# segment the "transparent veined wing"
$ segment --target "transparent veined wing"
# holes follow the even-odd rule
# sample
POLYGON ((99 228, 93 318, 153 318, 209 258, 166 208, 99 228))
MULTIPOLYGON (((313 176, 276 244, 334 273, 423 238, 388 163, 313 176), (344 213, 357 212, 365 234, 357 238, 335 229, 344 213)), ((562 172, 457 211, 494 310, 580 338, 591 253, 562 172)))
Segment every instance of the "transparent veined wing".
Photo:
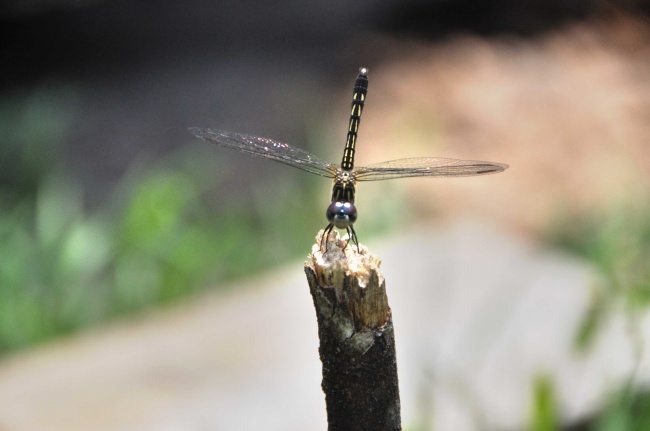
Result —
POLYGON ((408 158, 389 161, 356 168, 356 179, 360 181, 371 181, 398 178, 426 176, 433 177, 450 177, 471 176, 491 174, 501 172, 509 167, 505 164, 481 161, 461 160, 445 158, 424 158, 408 158))
POLYGON ((280 162, 320 176, 334 178, 337 166, 324 161, 316 156, 306 151, 299 148, 293 147, 288 144, 267 138, 245 134, 217 130, 198 128, 189 128, 190 133, 197 137, 220 146, 236 150, 240 152, 280 162))

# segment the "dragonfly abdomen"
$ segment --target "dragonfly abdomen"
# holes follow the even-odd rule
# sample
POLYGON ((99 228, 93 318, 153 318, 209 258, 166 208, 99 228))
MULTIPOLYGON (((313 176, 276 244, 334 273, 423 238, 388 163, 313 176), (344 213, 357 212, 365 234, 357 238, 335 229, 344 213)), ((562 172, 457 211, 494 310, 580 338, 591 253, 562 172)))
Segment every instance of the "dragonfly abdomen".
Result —
POLYGON ((341 165, 341 169, 346 170, 352 170, 354 166, 354 157, 356 141, 361 116, 363 109, 368 87, 367 68, 361 68, 355 82, 353 93, 353 97, 346 143, 341 165))

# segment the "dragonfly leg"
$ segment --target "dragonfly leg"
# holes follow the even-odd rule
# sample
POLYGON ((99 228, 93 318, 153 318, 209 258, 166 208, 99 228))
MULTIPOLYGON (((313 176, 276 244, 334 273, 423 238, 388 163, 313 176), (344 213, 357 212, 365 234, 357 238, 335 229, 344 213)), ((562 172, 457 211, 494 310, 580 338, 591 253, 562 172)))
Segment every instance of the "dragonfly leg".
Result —
POLYGON ((353 227, 351 226, 349 226, 347 230, 348 230, 348 234, 349 236, 357 246, 357 250, 360 254, 360 251, 358 239, 355 231, 353 227))
POLYGON ((320 248, 322 251, 323 247, 323 241, 325 241, 325 252, 327 252, 328 239, 331 232, 334 227, 335 226, 331 223, 324 229, 323 234, 321 240, 320 248))
POLYGON ((357 251, 360 253, 359 245, 357 237, 353 227, 349 226, 345 228, 348 235, 348 239, 343 249, 345 249, 348 245, 351 240, 357 245, 357 251))

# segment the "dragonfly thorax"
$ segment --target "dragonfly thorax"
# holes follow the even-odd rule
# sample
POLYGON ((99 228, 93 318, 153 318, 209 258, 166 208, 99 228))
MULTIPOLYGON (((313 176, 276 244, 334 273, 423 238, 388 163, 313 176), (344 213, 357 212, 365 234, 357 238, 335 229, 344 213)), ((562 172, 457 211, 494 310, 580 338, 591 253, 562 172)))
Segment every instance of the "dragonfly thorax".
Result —
POLYGON ((340 169, 335 172, 337 173, 336 174, 334 180, 335 182, 339 182, 345 184, 350 184, 354 185, 356 181, 355 178, 354 171, 348 171, 340 169))
POLYGON ((349 202, 334 201, 327 207, 326 214, 327 220, 337 228, 340 229, 346 229, 354 224, 357 218, 357 210, 353 203, 349 202))
POLYGON ((349 171, 337 170, 334 179, 331 200, 333 202, 345 202, 354 203, 355 197, 355 185, 356 181, 354 172, 349 171))

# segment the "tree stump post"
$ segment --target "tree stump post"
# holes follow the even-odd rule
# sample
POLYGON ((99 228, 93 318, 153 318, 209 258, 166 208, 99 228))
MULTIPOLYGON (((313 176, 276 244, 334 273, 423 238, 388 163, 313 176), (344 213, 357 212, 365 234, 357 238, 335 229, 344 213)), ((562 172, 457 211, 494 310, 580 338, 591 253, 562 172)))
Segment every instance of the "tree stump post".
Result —
POLYGON ((383 275, 379 272, 380 260, 361 245, 357 247, 340 239, 337 232, 331 232, 328 239, 327 252, 321 253, 320 246, 322 230, 317 237, 309 261, 304 266, 316 311, 320 343, 319 352, 323 368, 322 388, 325 392, 329 431, 401 430, 400 406, 393 325, 383 275))

